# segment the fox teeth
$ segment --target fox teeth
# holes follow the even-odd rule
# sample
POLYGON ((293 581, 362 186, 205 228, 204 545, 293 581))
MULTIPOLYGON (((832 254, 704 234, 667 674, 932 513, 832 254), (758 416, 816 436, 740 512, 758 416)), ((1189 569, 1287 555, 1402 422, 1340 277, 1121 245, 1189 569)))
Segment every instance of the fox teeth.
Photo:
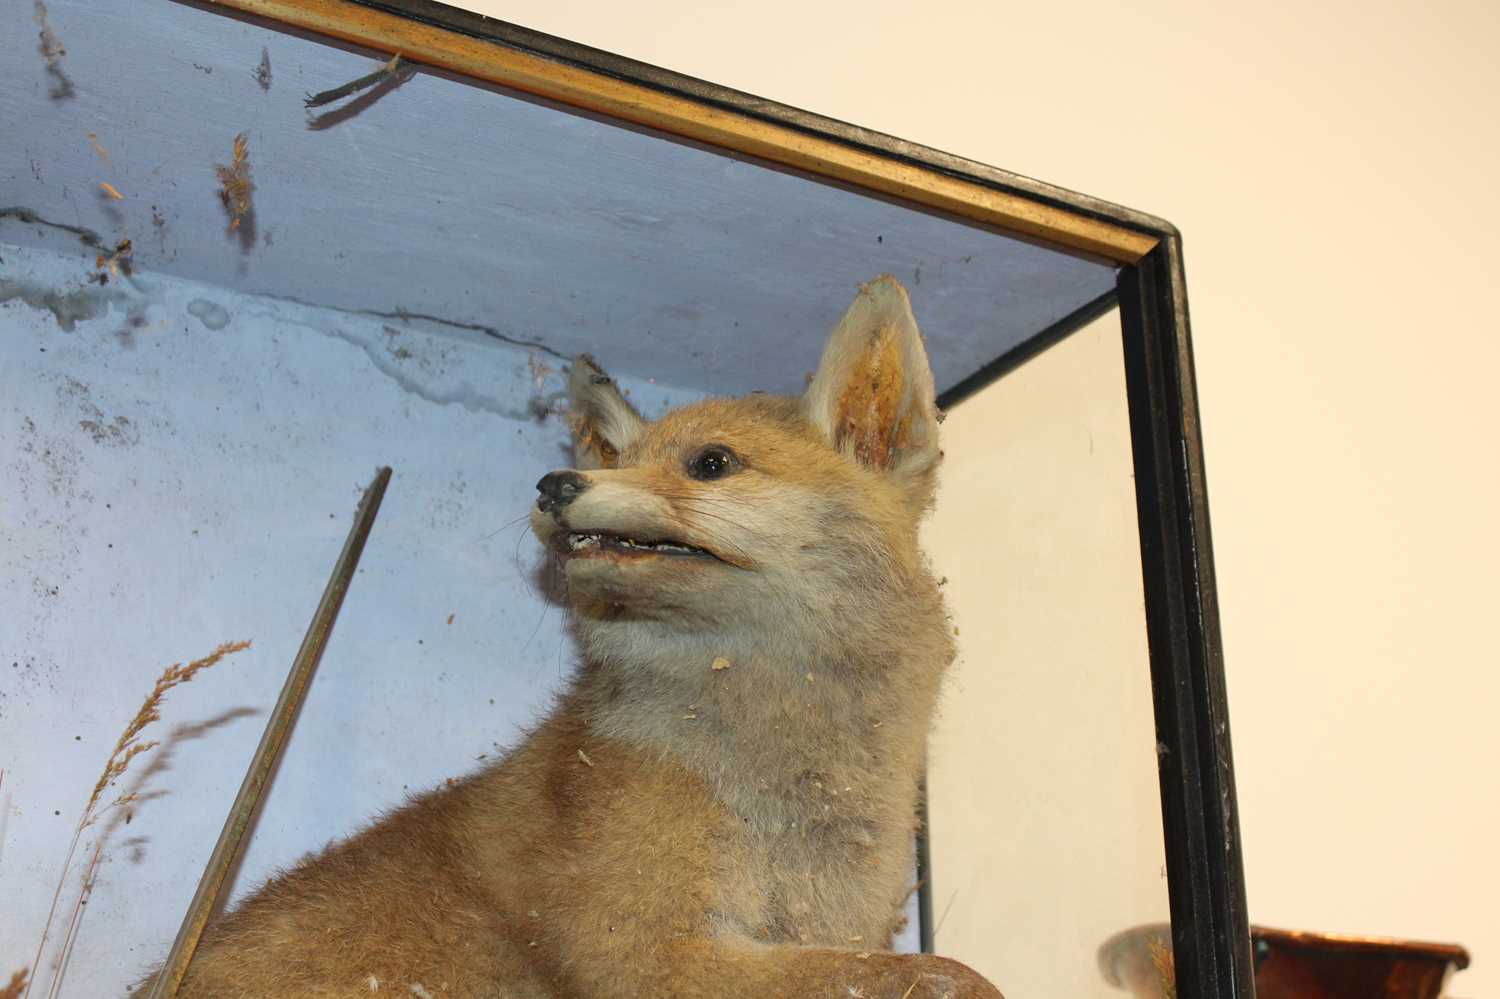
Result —
MULTIPOLYGON (((609 541, 613 545, 634 550, 666 552, 680 554, 699 554, 702 549, 670 542, 642 542, 632 538, 614 537, 609 541)), ((598 533, 572 533, 567 537, 570 550, 575 551, 602 546, 605 537, 598 533)))

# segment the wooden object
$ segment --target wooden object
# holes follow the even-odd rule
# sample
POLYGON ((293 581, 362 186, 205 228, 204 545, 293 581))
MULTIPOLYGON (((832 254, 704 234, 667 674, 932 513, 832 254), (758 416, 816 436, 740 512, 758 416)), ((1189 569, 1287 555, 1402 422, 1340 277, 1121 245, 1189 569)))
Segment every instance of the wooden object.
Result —
POLYGON ((1257 964, 1256 987, 1260 999, 1437 999, 1451 974, 1468 966, 1469 954, 1460 946, 1377 938, 1332 935, 1255 927, 1251 929, 1257 964))
MULTIPOLYGON (((1469 954, 1460 946, 1369 937, 1347 936, 1251 927, 1256 966, 1255 985, 1257 999, 1439 999, 1451 974, 1468 966, 1469 954)), ((1176 999, 1170 956, 1171 932, 1166 924, 1157 924, 1126 930, 1107 941, 1099 950, 1100 970, 1106 981, 1140 999, 1176 999)))

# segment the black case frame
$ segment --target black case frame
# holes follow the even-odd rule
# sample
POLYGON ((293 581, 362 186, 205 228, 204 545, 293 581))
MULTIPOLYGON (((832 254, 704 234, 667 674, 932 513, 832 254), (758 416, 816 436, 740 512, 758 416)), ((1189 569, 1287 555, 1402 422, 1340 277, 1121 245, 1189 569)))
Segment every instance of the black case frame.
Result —
MULTIPOLYGON (((347 0, 357 5, 818 138, 1155 238, 1154 248, 1118 269, 1116 287, 990 363, 943 394, 940 406, 952 406, 1116 305, 1119 309, 1133 456, 1177 990, 1179 996, 1252 999, 1254 986, 1201 437, 1180 233, 1160 218, 906 141, 429 0, 347 0)), ((931 863, 926 841, 918 841, 922 949, 932 950, 931 863)), ((243 0, 187 0, 208 8, 234 7, 255 17, 254 3, 243 0)), ((1089 255, 1065 245, 1060 252, 1089 255)))

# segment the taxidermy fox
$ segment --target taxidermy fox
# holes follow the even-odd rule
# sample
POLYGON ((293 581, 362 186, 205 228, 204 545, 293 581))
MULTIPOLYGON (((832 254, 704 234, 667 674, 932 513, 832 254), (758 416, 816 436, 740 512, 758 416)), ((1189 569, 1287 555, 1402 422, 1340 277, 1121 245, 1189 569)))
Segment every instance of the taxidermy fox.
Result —
POLYGON ((208 929, 180 995, 195 999, 406 995, 517 999, 601 999, 607 997, 902 999, 999 999, 999 992, 966 966, 939 957, 886 953, 909 884, 918 782, 939 681, 955 653, 938 588, 917 545, 917 526, 932 502, 940 456, 933 380, 904 289, 886 276, 862 288, 825 348, 820 367, 802 398, 757 395, 685 406, 647 423, 589 357, 575 363, 569 380, 577 468, 545 475, 531 519, 535 534, 561 566, 582 655, 578 673, 550 716, 504 760, 413 802, 279 877, 208 929))

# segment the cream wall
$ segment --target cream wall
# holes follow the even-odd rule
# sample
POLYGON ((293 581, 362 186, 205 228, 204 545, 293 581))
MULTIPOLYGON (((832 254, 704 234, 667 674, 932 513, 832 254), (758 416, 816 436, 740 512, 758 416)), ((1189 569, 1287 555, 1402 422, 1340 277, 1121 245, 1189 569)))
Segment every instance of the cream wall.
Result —
POLYGON ((1476 966, 1457 980, 1460 995, 1500 992, 1500 926, 1489 897, 1500 887, 1497 700, 1500 666, 1490 635, 1500 549, 1495 377, 1500 361, 1491 294, 1500 206, 1495 181, 1500 6, 1492 3, 1032 4, 790 3, 720 6, 651 0, 630 4, 466 1, 484 12, 1156 212, 1179 224, 1186 238, 1252 917, 1268 924, 1461 940, 1476 953, 1476 966))
POLYGON ((1035 996, 1118 997, 1096 967, 1099 945, 1119 931, 1168 918, 1153 716, 1118 315, 1113 311, 951 412, 943 428, 946 455, 938 511, 923 539, 943 577, 960 647, 932 745, 929 786, 933 897, 939 950, 976 966, 1013 999, 1035 996))

